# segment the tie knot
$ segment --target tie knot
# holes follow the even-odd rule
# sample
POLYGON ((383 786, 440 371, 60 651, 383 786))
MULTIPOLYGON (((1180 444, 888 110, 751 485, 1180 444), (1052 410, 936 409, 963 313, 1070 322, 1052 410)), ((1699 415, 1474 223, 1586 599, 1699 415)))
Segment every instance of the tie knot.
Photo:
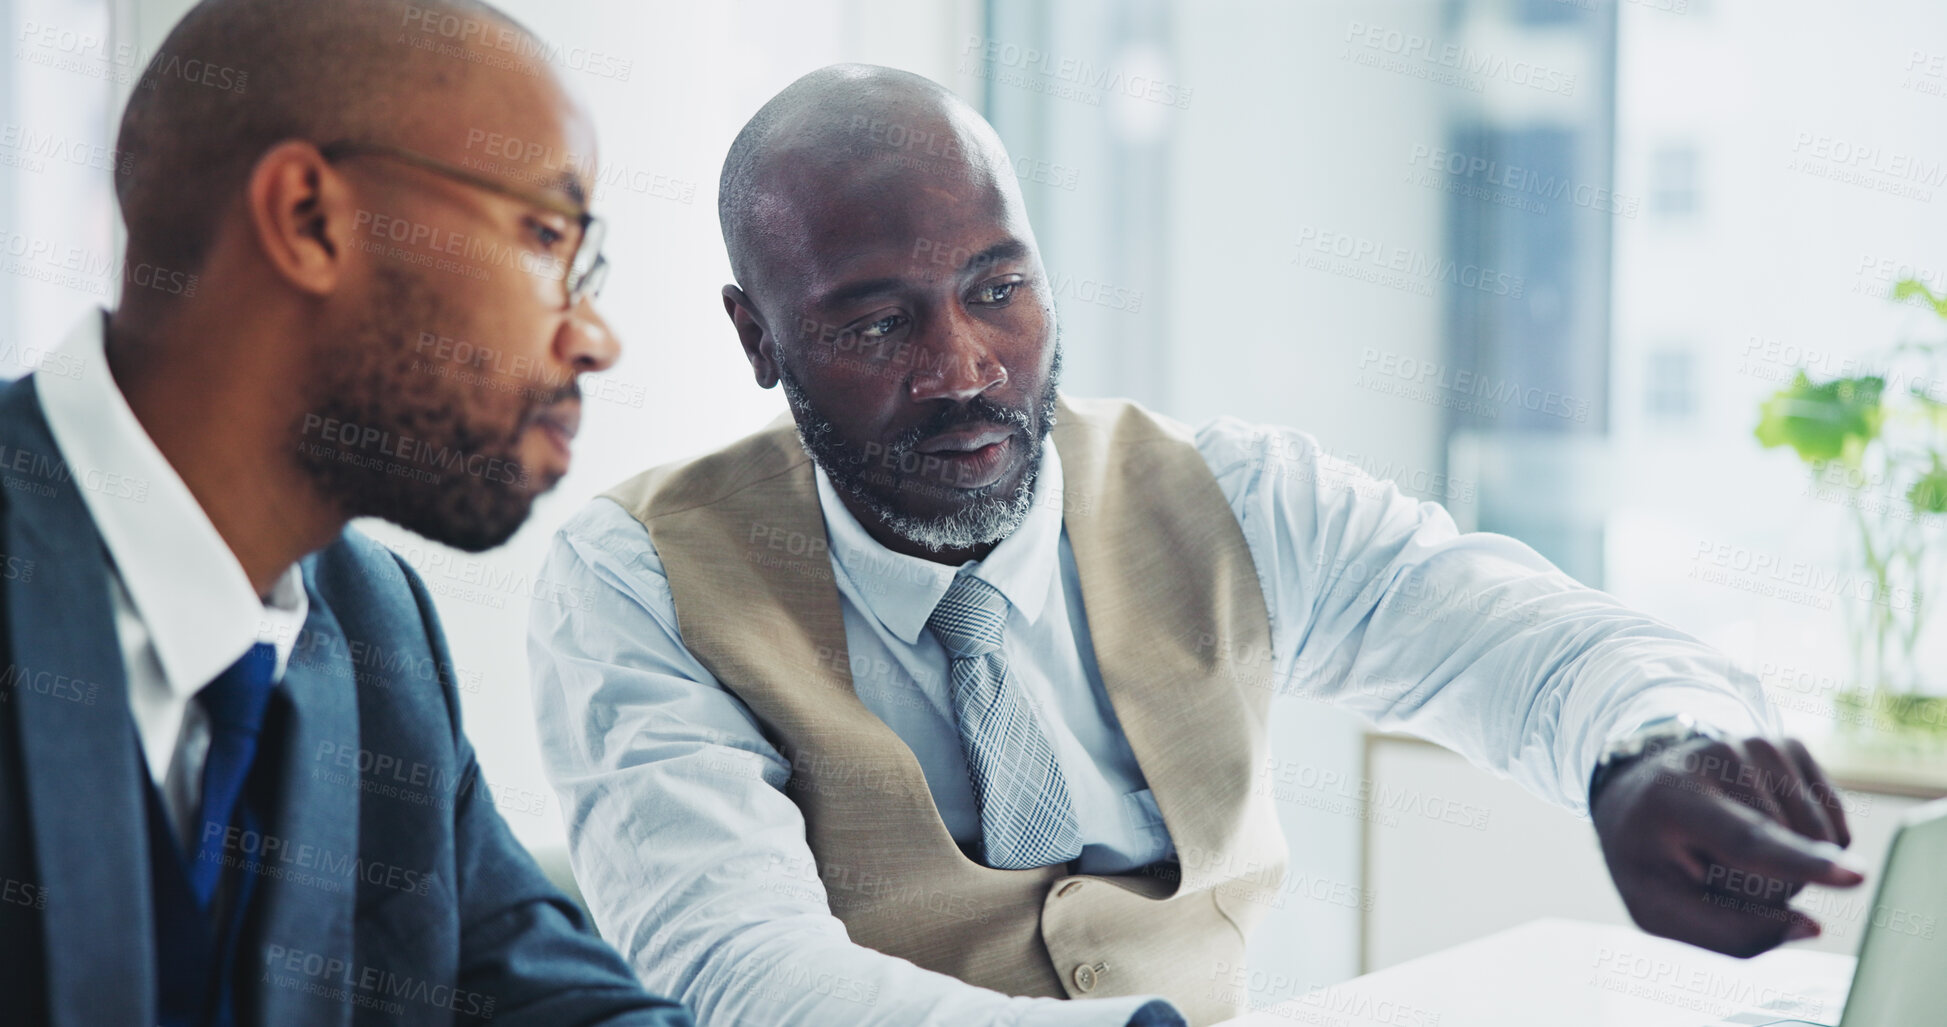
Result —
POLYGON ((203 706, 214 731, 241 731, 254 734, 260 731, 273 684, 276 654, 275 648, 267 643, 257 642, 230 667, 197 694, 197 698, 203 706))
POLYGON ((927 624, 953 658, 981 657, 999 650, 1008 601, 996 588, 974 577, 963 575, 956 578, 929 618, 927 624))

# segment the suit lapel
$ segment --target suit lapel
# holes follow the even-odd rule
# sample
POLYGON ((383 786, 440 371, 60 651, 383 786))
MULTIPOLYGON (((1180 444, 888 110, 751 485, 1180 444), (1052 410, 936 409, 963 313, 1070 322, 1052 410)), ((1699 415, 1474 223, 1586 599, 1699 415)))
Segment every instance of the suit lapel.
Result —
POLYGON ((31 579, 8 581, 7 619, 14 659, 3 696, 16 703, 33 849, 46 900, 45 931, 49 1010, 57 1026, 154 1022, 153 910, 140 761, 110 596, 107 557, 89 514, 75 491, 31 393, 6 408, 9 468, 32 468, 7 476, 6 553, 36 570, 31 579))
MULTIPOLYGON (((323 866, 350 865, 359 851, 360 735, 355 681, 342 628, 314 586, 308 559, 305 568, 310 611, 279 691, 282 714, 276 725, 277 805, 268 818, 268 832, 288 846, 311 845, 323 866)), ((325 975, 302 980, 329 990, 355 975, 353 932, 356 881, 339 890, 294 885, 269 877, 258 882, 255 937, 242 947, 237 973, 256 975, 255 1008, 241 1013, 241 1023, 349 1023, 352 1005, 346 1001, 323 1001, 297 988, 276 986, 274 981, 292 981, 292 974, 268 972, 280 952, 296 951, 324 958, 325 975)))

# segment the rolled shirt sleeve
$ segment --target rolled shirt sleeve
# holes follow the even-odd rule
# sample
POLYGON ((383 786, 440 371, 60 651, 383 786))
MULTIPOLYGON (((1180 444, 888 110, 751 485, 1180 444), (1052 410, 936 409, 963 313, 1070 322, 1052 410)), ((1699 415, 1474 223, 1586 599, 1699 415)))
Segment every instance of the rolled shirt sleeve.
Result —
POLYGON ((1405 731, 1432 740, 1572 811, 1586 815, 1588 779, 1604 745, 1651 720, 1681 711, 1734 736, 1776 731, 1776 723, 1755 677, 1697 639, 1577 582, 1513 538, 1490 533, 1460 533, 1443 507, 1404 496, 1395 486, 1327 453, 1302 431, 1259 428, 1226 417, 1201 428, 1196 442, 1240 519, 1271 614, 1274 681, 1279 692, 1325 701, 1359 712, 1381 728, 1405 731))
POLYGON ((531 609, 529 651, 544 761, 566 812, 572 865, 599 930, 623 954, 647 988, 685 1001, 701 1023, 849 1027, 928 1025, 1099 1027, 1176 1022, 1168 1005, 1143 997, 1076 1001, 1006 996, 850 942, 842 922, 831 913, 798 808, 783 791, 792 768, 764 737, 749 710, 710 675, 682 646, 666 576, 643 527, 615 503, 598 499, 556 534, 543 575, 566 595, 590 597, 579 609, 538 599, 531 609))

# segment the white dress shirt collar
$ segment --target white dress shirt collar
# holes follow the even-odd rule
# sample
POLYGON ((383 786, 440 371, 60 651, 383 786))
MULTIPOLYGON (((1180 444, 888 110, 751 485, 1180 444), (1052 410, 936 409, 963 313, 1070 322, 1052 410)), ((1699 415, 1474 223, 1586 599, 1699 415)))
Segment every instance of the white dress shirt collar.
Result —
POLYGON ((1051 441, 1043 446, 1041 466, 1030 511, 1020 526, 981 561, 970 561, 958 568, 895 552, 875 541, 846 506, 822 468, 816 470, 817 488, 833 559, 858 590, 866 610, 903 642, 916 645, 929 617, 959 572, 970 573, 996 588, 1029 624, 1036 622, 1045 605, 1058 564, 1062 519, 1063 477, 1059 458, 1051 441))
POLYGON ((109 372, 104 353, 105 310, 87 316, 62 344, 60 352, 71 358, 49 366, 75 369, 71 375, 38 374, 36 384, 45 419, 128 595, 147 628, 170 691, 191 696, 236 662, 257 641, 272 643, 277 649, 277 673, 281 677, 309 608, 300 568, 294 563, 274 584, 269 604, 260 599, 245 572, 198 502, 138 421, 109 372))

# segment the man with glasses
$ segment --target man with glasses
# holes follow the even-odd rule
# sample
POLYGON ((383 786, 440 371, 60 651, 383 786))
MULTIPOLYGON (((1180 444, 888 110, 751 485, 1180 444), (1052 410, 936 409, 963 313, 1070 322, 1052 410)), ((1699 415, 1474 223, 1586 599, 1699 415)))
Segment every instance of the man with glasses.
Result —
POLYGON ((401 559, 346 526, 351 517, 376 516, 470 552, 502 544, 567 469, 581 409, 576 376, 610 367, 619 347, 591 302, 604 276, 600 223, 586 210, 595 141, 589 119, 545 68, 480 61, 479 41, 527 37, 490 6, 459 0, 205 0, 175 28, 138 84, 122 122, 117 188, 132 269, 117 310, 90 315, 63 345, 62 374, 35 373, 0 394, 0 668, 0 1005, 8 1022, 68 1025, 442 1023, 689 1025, 680 1005, 648 995, 512 837, 462 730, 450 662, 427 589, 401 559), (484 168, 472 143, 486 133, 514 134, 576 159, 484 168), (411 45, 426 18, 465 29, 434 51, 411 45))
POLYGON ((551 212, 575 226, 570 258, 564 263, 550 254, 537 260, 532 254, 521 255, 528 262, 523 269, 544 279, 560 278, 567 284, 567 309, 573 309, 584 296, 594 298, 605 284, 609 266, 601 250, 606 234, 606 222, 581 207, 581 189, 578 180, 571 176, 561 181, 562 189, 576 199, 570 203, 545 192, 514 186, 407 148, 380 143, 341 141, 320 147, 318 152, 328 161, 364 155, 387 158, 551 212))

